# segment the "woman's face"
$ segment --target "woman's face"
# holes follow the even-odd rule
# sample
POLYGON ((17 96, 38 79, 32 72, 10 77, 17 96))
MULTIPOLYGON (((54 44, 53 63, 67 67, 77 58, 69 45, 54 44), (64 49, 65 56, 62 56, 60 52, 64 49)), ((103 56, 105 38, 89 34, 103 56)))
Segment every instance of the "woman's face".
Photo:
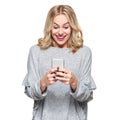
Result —
POLYGON ((67 48, 68 46, 68 41, 70 37, 71 33, 71 28, 69 23, 65 15, 61 14, 59 15, 58 15, 54 18, 53 22, 52 31, 52 36, 54 40, 54 44, 52 44, 56 47, 67 48))

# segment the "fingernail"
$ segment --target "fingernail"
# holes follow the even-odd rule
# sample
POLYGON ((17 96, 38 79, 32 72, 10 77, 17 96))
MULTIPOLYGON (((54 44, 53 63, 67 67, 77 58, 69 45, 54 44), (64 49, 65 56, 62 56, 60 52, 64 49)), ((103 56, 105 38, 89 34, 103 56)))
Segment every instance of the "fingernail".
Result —
POLYGON ((59 67, 57 67, 57 71, 59 71, 59 67))

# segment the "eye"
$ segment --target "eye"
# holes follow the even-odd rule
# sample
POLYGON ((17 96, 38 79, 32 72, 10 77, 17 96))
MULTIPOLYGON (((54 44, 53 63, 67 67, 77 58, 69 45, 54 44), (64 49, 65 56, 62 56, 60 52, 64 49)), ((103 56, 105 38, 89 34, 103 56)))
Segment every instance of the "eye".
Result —
POLYGON ((69 29, 71 27, 68 25, 63 26, 64 29, 69 29))
POLYGON ((58 29, 58 26, 53 26, 54 29, 58 29))
POLYGON ((67 29, 70 27, 66 26, 63 28, 67 29))

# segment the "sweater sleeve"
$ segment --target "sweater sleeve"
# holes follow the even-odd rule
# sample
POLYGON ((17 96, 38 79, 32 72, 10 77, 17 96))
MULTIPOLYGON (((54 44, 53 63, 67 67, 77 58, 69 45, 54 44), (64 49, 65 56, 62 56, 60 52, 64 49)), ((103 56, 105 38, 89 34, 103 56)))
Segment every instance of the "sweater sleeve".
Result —
POLYGON ((93 99, 93 90, 96 89, 96 86, 91 75, 91 68, 92 58, 92 54, 90 49, 86 49, 86 51, 84 51, 84 53, 83 57, 81 61, 81 68, 79 74, 80 74, 80 78, 78 78, 78 83, 77 88, 75 92, 72 92, 72 90, 71 90, 71 94, 74 98, 75 99, 78 101, 83 102, 87 101, 87 102, 93 99))
POLYGON ((36 46, 32 46, 29 51, 27 66, 27 73, 23 81, 23 85, 25 86, 25 94, 29 97, 34 99, 35 100, 39 100, 43 99, 46 95, 47 94, 46 92, 42 93, 40 87, 40 77, 38 67, 38 62, 39 52, 39 48, 36 46))

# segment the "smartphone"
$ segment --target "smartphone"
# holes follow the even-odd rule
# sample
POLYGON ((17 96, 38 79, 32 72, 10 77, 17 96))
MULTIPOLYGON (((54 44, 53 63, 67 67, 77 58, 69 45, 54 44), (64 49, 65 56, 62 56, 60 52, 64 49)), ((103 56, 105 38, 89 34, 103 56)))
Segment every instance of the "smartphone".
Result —
POLYGON ((64 59, 54 58, 53 57, 51 64, 52 69, 54 67, 64 68, 64 59))

